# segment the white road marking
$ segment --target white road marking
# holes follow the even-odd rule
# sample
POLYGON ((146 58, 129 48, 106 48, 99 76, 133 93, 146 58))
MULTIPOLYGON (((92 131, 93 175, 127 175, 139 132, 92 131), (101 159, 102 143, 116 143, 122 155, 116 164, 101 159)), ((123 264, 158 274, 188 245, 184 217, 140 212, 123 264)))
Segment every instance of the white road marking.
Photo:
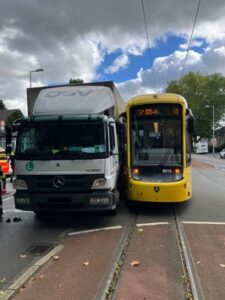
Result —
POLYGON ((32 213, 33 215, 33 212, 31 211, 22 211, 18 209, 13 208, 11 209, 7 209, 3 210, 3 213, 11 212, 18 213, 32 213))
POLYGON ((2 200, 3 198, 3 201, 13 200, 15 198, 12 196, 5 198, 3 196, 2 200))
POLYGON ((169 225, 169 222, 155 222, 151 223, 148 223, 136 224, 137 227, 152 226, 165 225, 169 225))
POLYGON ((195 224, 210 225, 225 225, 225 222, 208 222, 194 221, 183 221, 180 223, 185 224, 195 224))
POLYGON ((71 232, 67 234, 70 236, 71 236, 83 234, 95 232, 107 230, 122 229, 122 226, 118 225, 119 226, 113 226, 109 227, 99 228, 87 230, 75 232, 71 232))

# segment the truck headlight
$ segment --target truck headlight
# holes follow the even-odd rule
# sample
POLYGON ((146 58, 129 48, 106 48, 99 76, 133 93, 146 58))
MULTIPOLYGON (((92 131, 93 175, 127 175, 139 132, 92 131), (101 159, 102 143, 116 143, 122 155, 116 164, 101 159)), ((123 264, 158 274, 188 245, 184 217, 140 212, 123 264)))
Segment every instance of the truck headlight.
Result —
POLYGON ((95 179, 92 185, 92 188, 95 188, 104 186, 106 182, 106 179, 104 178, 97 178, 99 179, 95 179))
POLYGON ((16 177, 13 181, 13 188, 19 190, 27 190, 28 188, 27 184, 26 184, 25 180, 21 179, 16 179, 16 177))

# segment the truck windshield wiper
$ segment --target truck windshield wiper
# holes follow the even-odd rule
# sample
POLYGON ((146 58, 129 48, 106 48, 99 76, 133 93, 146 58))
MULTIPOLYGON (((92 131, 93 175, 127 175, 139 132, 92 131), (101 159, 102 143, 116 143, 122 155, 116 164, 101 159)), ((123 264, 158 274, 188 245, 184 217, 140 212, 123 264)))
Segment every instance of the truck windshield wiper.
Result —
POLYGON ((80 153, 79 153, 82 158, 89 159, 93 158, 98 157, 98 153, 90 153, 86 152, 82 152, 80 153))
POLYGON ((24 152, 24 154, 29 155, 37 155, 41 153, 36 149, 26 149, 24 152))

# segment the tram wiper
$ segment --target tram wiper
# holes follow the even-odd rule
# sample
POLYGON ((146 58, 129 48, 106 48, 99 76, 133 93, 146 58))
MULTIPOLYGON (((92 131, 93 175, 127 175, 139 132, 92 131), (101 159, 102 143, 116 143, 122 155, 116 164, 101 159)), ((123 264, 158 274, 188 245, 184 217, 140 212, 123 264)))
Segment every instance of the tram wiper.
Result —
POLYGON ((161 167, 164 166, 164 165, 167 160, 169 156, 172 152, 172 149, 169 148, 166 153, 165 153, 163 157, 159 163, 158 165, 161 167))

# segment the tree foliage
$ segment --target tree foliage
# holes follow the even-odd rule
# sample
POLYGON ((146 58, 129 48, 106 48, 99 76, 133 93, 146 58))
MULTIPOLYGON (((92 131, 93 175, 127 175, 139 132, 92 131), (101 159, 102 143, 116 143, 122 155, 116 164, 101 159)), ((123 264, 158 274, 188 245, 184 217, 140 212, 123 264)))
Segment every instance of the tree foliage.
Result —
POLYGON ((6 110, 7 109, 3 101, 4 100, 0 100, 0 110, 6 110))
POLYGON ((6 121, 6 126, 8 126, 12 124, 15 120, 23 117, 23 115, 21 111, 19 110, 14 111, 12 114, 9 115, 6 121))
POLYGON ((77 84, 84 83, 83 79, 78 79, 80 78, 76 79, 71 78, 69 81, 69 84, 77 84))
MULTIPOLYGON (((8 116, 6 121, 5 122, 6 124, 4 125, 8 126, 12 124, 15 120, 20 118, 24 116, 22 112, 18 109, 19 110, 13 110, 13 112, 8 116)), ((4 100, 0 100, 0 110, 4 110, 9 111, 11 110, 8 110, 3 101, 4 100)))
POLYGON ((180 80, 173 80, 169 82, 167 87, 166 92, 176 93, 182 95, 187 101, 189 106, 192 110, 195 118, 196 123, 196 127, 195 131, 197 136, 201 138, 208 138, 212 137, 213 119, 213 105, 214 107, 214 122, 215 128, 220 127, 219 124, 223 118, 225 114, 225 77, 221 74, 216 73, 209 75, 203 75, 200 73, 196 73, 190 72, 180 80))

